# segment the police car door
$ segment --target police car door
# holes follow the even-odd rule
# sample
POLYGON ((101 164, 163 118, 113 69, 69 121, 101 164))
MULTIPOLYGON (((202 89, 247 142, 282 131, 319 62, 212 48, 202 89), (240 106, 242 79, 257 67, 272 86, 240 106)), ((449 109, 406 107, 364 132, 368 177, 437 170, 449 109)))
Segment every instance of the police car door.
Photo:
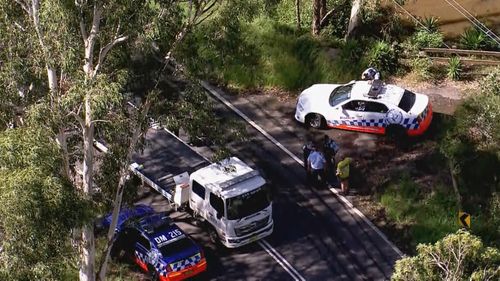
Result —
POLYGON ((388 107, 381 103, 373 101, 367 101, 365 108, 365 116, 366 120, 364 125, 366 126, 365 130, 375 133, 383 134, 385 131, 385 121, 386 115, 388 111, 388 107))
POLYGON ((364 126, 363 120, 367 118, 365 110, 366 106, 366 101, 360 100, 352 100, 342 105, 342 109, 340 113, 340 123, 338 127, 343 129, 358 130, 362 130, 364 126))
POLYGON ((342 113, 342 104, 350 98, 350 94, 353 86, 353 83, 345 85, 342 85, 336 88, 331 94, 329 98, 329 104, 331 108, 326 116, 327 125, 335 127, 340 124, 342 113))

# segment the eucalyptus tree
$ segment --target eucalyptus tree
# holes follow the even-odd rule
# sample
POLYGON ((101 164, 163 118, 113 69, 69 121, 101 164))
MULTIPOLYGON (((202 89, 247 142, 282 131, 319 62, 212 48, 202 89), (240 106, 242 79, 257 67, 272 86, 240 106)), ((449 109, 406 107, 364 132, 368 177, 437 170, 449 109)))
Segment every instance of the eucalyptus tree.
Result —
MULTIPOLYGON (((74 1, 0 0, 1 23, 0 28, 1 67, 0 72, 2 97, 6 102, 0 110, 0 121, 4 121, 4 127, 16 120, 12 117, 28 115, 31 126, 40 127, 52 134, 54 142, 59 145, 62 162, 61 176, 90 200, 94 198, 94 152, 93 145, 96 128, 101 131, 111 130, 114 121, 130 118, 128 132, 118 155, 120 166, 113 214, 118 214, 127 172, 127 163, 143 131, 148 110, 156 95, 145 94, 137 114, 123 115, 126 98, 121 94, 129 76, 126 61, 131 55, 148 54, 155 48, 165 56, 165 62, 172 60, 174 50, 189 31, 211 13, 217 5, 218 0, 195 0, 191 1, 163 0, 141 1, 94 1, 80 0, 74 1), (14 108, 20 113, 12 114, 14 108)), ((80 280, 95 280, 95 244, 92 224, 86 224, 81 228, 80 243, 80 280)), ((105 277, 107 256, 101 270, 101 279, 105 277)), ((23 118, 17 118, 21 126, 23 118)))

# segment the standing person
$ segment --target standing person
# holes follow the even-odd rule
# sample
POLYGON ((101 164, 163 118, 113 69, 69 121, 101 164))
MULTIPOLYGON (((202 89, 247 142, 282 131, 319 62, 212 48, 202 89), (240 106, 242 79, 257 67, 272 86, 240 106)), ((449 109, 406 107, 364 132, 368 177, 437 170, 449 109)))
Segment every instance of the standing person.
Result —
POLYGON ((314 146, 313 142, 309 139, 302 147, 303 153, 303 159, 304 167, 306 172, 307 182, 311 182, 311 175, 308 163, 308 158, 313 150, 313 146, 314 146))
POLYGON ((352 160, 350 157, 347 157, 338 163, 336 173, 340 181, 341 185, 341 192, 344 196, 349 194, 349 173, 350 167, 349 167, 352 160))
POLYGON ((317 188, 322 187, 325 185, 325 175, 324 170, 326 162, 326 161, 323 155, 317 148, 315 145, 312 146, 313 150, 307 160, 307 164, 308 170, 311 176, 313 186, 317 188))
POLYGON ((314 144, 313 143, 311 140, 308 140, 302 147, 303 154, 303 158, 304 166, 306 169, 307 171, 307 160, 313 149, 314 144))
POLYGON ((362 73, 361 78, 363 80, 373 81, 376 80, 380 80, 380 72, 374 68, 373 67, 369 67, 362 73))
POLYGON ((333 170, 335 167, 335 156, 337 152, 338 152, 340 148, 338 144, 332 139, 327 135, 325 133, 323 141, 323 149, 327 163, 327 168, 333 170))

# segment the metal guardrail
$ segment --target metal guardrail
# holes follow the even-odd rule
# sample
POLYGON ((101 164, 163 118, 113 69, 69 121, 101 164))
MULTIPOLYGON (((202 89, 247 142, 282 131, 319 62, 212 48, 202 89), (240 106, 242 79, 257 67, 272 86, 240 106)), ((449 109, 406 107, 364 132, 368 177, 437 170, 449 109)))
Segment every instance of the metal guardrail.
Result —
POLYGON ((453 54, 469 55, 486 56, 500 57, 500 52, 492 51, 469 50, 461 49, 457 49, 437 48, 423 48, 420 50, 426 53, 432 53, 453 54))
POLYGON ((459 57, 462 63, 468 65, 500 65, 500 52, 492 51, 469 50, 459 49, 435 48, 421 48, 422 53, 433 61, 440 62, 448 62, 450 55, 460 55, 459 57), (430 54, 438 54, 449 55, 447 56, 434 56, 430 54), (485 58, 483 59, 475 58, 476 56, 485 58), (494 59, 499 58, 499 61, 494 59))

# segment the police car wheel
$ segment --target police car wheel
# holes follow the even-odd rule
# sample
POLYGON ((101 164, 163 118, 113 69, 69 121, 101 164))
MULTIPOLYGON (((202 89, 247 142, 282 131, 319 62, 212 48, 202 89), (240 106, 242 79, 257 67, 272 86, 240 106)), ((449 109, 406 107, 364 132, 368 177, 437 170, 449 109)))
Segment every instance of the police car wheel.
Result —
POLYGON ((148 266, 148 270, 150 274, 151 278, 151 281, 159 281, 160 279, 159 273, 151 266, 148 266))
POLYGON ((317 129, 323 128, 324 127, 326 122, 322 115, 316 113, 312 113, 306 116, 306 124, 310 127, 317 129))
POLYGON ((386 135, 389 140, 393 142, 398 146, 404 144, 407 140, 408 135, 407 137, 406 129, 403 127, 399 125, 391 125, 386 128, 386 135))

